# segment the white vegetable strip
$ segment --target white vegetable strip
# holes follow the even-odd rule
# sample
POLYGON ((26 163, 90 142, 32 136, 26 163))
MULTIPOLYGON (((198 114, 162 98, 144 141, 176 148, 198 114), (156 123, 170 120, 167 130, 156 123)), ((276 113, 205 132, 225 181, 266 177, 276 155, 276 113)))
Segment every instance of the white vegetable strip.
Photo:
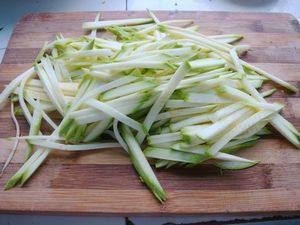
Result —
POLYGON ((103 21, 85 22, 83 23, 82 28, 85 29, 101 29, 112 26, 121 26, 126 25, 126 26, 130 25, 134 25, 145 24, 153 22, 153 19, 151 18, 137 18, 135 19, 129 19, 117 20, 103 21))
POLYGON ((242 74, 246 73, 245 72, 242 65, 241 66, 240 60, 236 52, 236 49, 239 47, 234 47, 234 48, 230 50, 230 54, 232 59, 237 71, 242 74))
POLYGON ((96 65, 91 67, 91 69, 96 70, 112 69, 117 70, 122 70, 134 68, 148 68, 159 69, 163 69, 167 67, 164 62, 158 61, 150 61, 144 62, 146 61, 141 61, 136 60, 136 61, 121 62, 117 62, 113 63, 96 65))
POLYGON ((167 119, 174 117, 188 115, 194 114, 207 112, 210 111, 216 107, 216 105, 208 105, 206 106, 201 106, 192 108, 188 108, 176 110, 169 111, 161 113, 157 116, 155 121, 167 119))
POLYGON ((213 93, 188 93, 186 97, 185 96, 185 101, 192 103, 210 104, 225 103, 229 103, 233 102, 229 99, 220 97, 217 95, 213 93))
POLYGON ((169 56, 181 56, 190 54, 192 51, 193 50, 189 47, 182 47, 184 48, 167 49, 151 50, 153 51, 138 52, 134 53, 127 57, 122 58, 122 60, 133 60, 133 59, 137 60, 141 60, 141 58, 152 56, 156 56, 156 58, 162 54, 166 54, 169 56))
POLYGON ((212 38, 218 41, 219 41, 230 44, 239 40, 243 38, 243 36, 242 35, 234 34, 229 34, 227 35, 217 35, 209 36, 207 37, 212 38))
POLYGON ((121 113, 112 107, 107 104, 104 103, 96 100, 95 99, 91 99, 86 102, 87 106, 88 105, 95 108, 118 120, 132 128, 139 131, 143 133, 145 132, 142 124, 121 113))
POLYGON ((126 143, 123 139, 119 132, 118 125, 118 120, 115 119, 113 123, 113 130, 116 138, 118 142, 123 148, 124 150, 128 152, 128 147, 126 143))
POLYGON ((34 109, 32 120, 31 127, 30 125, 29 135, 35 135, 39 134, 42 117, 42 114, 40 110, 38 109, 34 109))
POLYGON ((262 103, 257 101, 256 99, 249 95, 237 89, 224 85, 221 90, 220 93, 222 95, 224 94, 229 97, 233 99, 237 99, 241 101, 244 101, 245 104, 248 104, 259 109, 275 110, 278 108, 278 104, 272 103, 274 104, 266 103, 262 103))
MULTIPOLYGON (((106 102, 106 104, 112 107, 121 113, 125 115, 131 114, 135 112, 136 110, 140 110, 147 107, 152 105, 152 104, 155 100, 155 98, 151 98, 147 101, 143 102, 134 102, 126 104, 120 105, 122 104, 116 105, 110 103, 112 102, 106 102)), ((76 122, 79 124, 85 124, 95 122, 101 120, 106 119, 110 116, 106 115, 108 114, 102 113, 96 110, 91 113, 84 115, 76 117, 75 118, 76 122)))
POLYGON ((41 61, 40 64, 44 69, 47 74, 50 81, 52 84, 52 80, 53 78, 54 82, 58 82, 60 79, 60 77, 55 73, 52 63, 49 58, 48 55, 46 57, 42 57, 40 61, 41 61))
POLYGON ((96 111, 90 114, 88 114, 76 117, 74 115, 70 115, 71 118, 74 118, 77 124, 82 125, 95 122, 104 120, 110 117, 107 114, 103 113, 100 112, 96 110, 96 111))
MULTIPOLYGON (((97 29, 93 29, 92 31, 91 29, 90 37, 92 38, 96 38, 97 33, 97 29)), ((100 12, 98 13, 97 14, 94 21, 95 22, 99 21, 100 17, 100 12)))
MULTIPOLYGON (((78 88, 78 84, 73 82, 59 82, 58 84, 63 93, 76 94, 77 88, 78 88)), ((40 80, 34 79, 30 79, 32 80, 28 81, 26 89, 27 88, 33 87, 40 88, 37 90, 43 91, 43 86, 40 80)))
POLYGON ((196 125, 194 124, 199 124, 207 122, 211 121, 210 120, 210 115, 212 114, 200 114, 202 115, 195 116, 185 119, 173 123, 169 125, 171 131, 173 132, 178 131, 183 128, 187 126, 196 125))
POLYGON ((148 9, 146 10, 148 14, 153 20, 156 24, 160 23, 160 20, 156 17, 154 13, 148 9))
POLYGON ((64 115, 63 109, 59 102, 55 93, 52 87, 51 86, 50 81, 49 81, 46 73, 43 68, 39 65, 37 64, 35 67, 35 69, 40 79, 43 84, 45 90, 48 95, 48 96, 56 107, 56 108, 61 115, 64 115))
POLYGON ((161 143, 174 141, 178 141, 182 139, 180 132, 175 132, 177 133, 170 133, 157 135, 153 135, 148 137, 148 141, 150 145, 161 143))
MULTIPOLYGON (((62 137, 51 135, 29 135, 27 136, 21 136, 17 138, 20 140, 49 140, 58 141, 62 141, 65 139, 62 137)), ((8 138, 11 139, 15 139, 13 138, 8 138)))
MULTIPOLYGON (((161 94, 155 102, 149 111, 144 121, 144 124, 147 131, 149 131, 156 117, 164 106, 166 102, 170 97, 173 93, 177 86, 184 77, 188 71, 185 63, 183 63, 177 70, 171 79, 168 83, 166 88, 161 94)), ((141 132, 140 131, 137 135, 137 142, 142 143, 145 137, 145 134, 141 132)))
POLYGON ((253 110, 252 110, 248 108, 244 108, 240 110, 235 112, 229 116, 228 116, 223 119, 216 122, 210 126, 205 129, 199 130, 197 133, 197 134, 201 139, 206 140, 210 140, 217 136, 217 135, 221 133, 230 127, 234 124, 239 122, 241 120, 246 119, 253 114, 253 110))
MULTIPOLYGON (((280 115, 279 114, 275 114, 271 119, 271 124, 285 137, 298 148, 300 148, 299 133, 294 127, 292 124, 291 124, 280 115)), ((246 78, 243 78, 243 82, 246 88, 257 100, 261 102, 266 103, 266 101, 259 93, 256 89, 252 87, 249 83, 246 78)))
POLYGON ((139 78, 132 76, 126 76, 110 82, 94 89, 86 93, 83 98, 81 98, 78 102, 78 106, 79 106, 84 102, 89 99, 96 96, 96 95, 100 95, 99 94, 114 88, 127 84, 134 81, 139 78))
POLYGON ((208 59, 201 59, 193 61, 191 61, 187 64, 189 65, 191 69, 197 69, 201 68, 208 67, 220 66, 225 65, 226 61, 222 59, 206 58, 208 59))
POLYGON ((121 146, 117 143, 94 143, 88 144, 70 145, 62 144, 57 142, 49 141, 42 141, 44 140, 37 141, 33 140, 32 143, 35 145, 48 148, 60 150, 65 151, 82 151, 99 149, 106 148, 114 148, 119 147, 121 146))
POLYGON ((39 110, 40 111, 42 116, 49 125, 54 129, 58 128, 57 127, 57 126, 51 118, 45 113, 40 104, 38 101, 36 101, 29 96, 27 96, 26 99, 34 108, 39 110))
MULTIPOLYGON (((140 104, 141 101, 146 100, 144 99, 147 94, 141 93, 135 93, 133 94, 132 94, 118 98, 105 102, 107 104, 117 109, 124 107, 128 107, 129 108, 133 106, 133 105, 137 105, 140 104)), ((74 118, 82 116, 88 116, 92 114, 98 114, 102 119, 102 115, 104 119, 104 114, 100 114, 99 111, 93 108, 84 108, 79 110, 71 112, 69 115, 74 118)))
POLYGON ((293 86, 293 85, 288 83, 273 75, 257 67, 242 60, 240 60, 242 65, 247 67, 266 77, 269 79, 282 86, 293 92, 297 92, 298 91, 297 87, 293 86))
POLYGON ((249 138, 254 135, 256 134, 264 128, 268 123, 268 121, 262 121, 260 122, 255 125, 251 127, 247 130, 237 137, 235 138, 242 139, 249 138))
POLYGON ((203 82, 211 79, 217 77, 233 76, 236 73, 232 73, 222 72, 221 73, 217 73, 203 74, 196 75, 192 77, 182 80, 178 86, 178 88, 183 88, 188 86, 193 85, 198 82, 203 82))
POLYGON ((77 52, 73 53, 65 54, 62 56, 64 57, 72 59, 76 59, 82 57, 106 57, 111 56, 113 55, 113 51, 112 53, 111 49, 94 49, 90 50, 84 50, 77 52))
POLYGON ((187 102, 183 100, 182 100, 171 99, 167 101, 165 107, 167 108, 174 109, 179 108, 196 107, 203 106, 203 104, 199 103, 195 103, 187 102))
POLYGON ((237 162, 241 162, 252 163, 256 161, 250 160, 236 156, 230 154, 219 152, 213 157, 216 159, 228 161, 237 162))
POLYGON ((11 161, 18 147, 19 143, 20 131, 20 127, 18 122, 15 116, 14 111, 14 104, 15 103, 11 102, 11 113, 12 119, 14 123, 16 130, 16 139, 15 139, 13 147, 4 165, 1 170, 0 177, 2 176, 5 170, 11 161))
POLYGON ((32 118, 32 116, 24 100, 24 88, 27 82, 31 77, 35 75, 34 73, 28 73, 27 76, 25 76, 21 82, 20 86, 18 90, 18 98, 20 106, 21 107, 23 112, 26 119, 30 126, 32 118))
POLYGON ((103 100, 107 100, 117 98, 126 95, 134 93, 141 91, 144 91, 153 88, 158 85, 155 82, 151 81, 137 81, 137 82, 124 85, 114 89, 112 89, 106 92, 101 96, 103 100))
POLYGON ((298 130, 288 121, 282 116, 280 114, 276 114, 272 117, 272 121, 275 120, 279 120, 277 121, 281 123, 285 126, 295 134, 295 135, 300 136, 300 134, 298 130))
POLYGON ((250 117, 239 124, 227 133, 222 137, 215 143, 213 144, 209 150, 209 151, 211 154, 215 154, 219 151, 231 140, 235 137, 242 133, 248 129, 262 120, 266 118, 274 113, 273 111, 268 111, 264 110, 256 113, 250 117))
POLYGON ((271 122, 272 126, 275 128, 286 138, 298 148, 300 148, 300 142, 298 137, 289 129, 281 123, 280 122, 279 120, 273 119, 271 122))
POLYGON ((244 107, 245 105, 239 102, 235 103, 234 103, 227 106, 218 110, 211 114, 210 118, 212 122, 215 122, 227 116, 244 107))
POLYGON ((64 96, 59 86, 59 85, 58 81, 61 79, 58 74, 56 74, 53 68, 52 62, 50 61, 49 57, 47 57, 41 59, 41 65, 43 66, 44 70, 45 71, 50 84, 49 89, 49 90, 52 89, 53 93, 58 101, 61 107, 64 108, 66 105, 66 101, 64 98, 64 96))
POLYGON ((172 35, 176 35, 177 36, 182 37, 196 41, 200 43, 208 46, 211 48, 215 48, 222 51, 228 52, 230 49, 230 47, 226 46, 224 46, 224 43, 217 42, 217 41, 213 39, 209 39, 197 32, 185 30, 181 28, 165 25, 166 29, 166 32, 172 35))
POLYGON ((31 68, 26 71, 23 73, 19 75, 13 80, 9 83, 1 93, 0 96, 0 109, 2 109, 6 100, 7 100, 11 93, 13 93, 13 92, 22 81, 25 77, 31 77, 35 74, 34 69, 32 66, 31 68))
MULTIPOLYGON (((243 66, 247 67, 252 70, 265 77, 271 80, 280 85, 293 92, 297 92, 298 91, 297 87, 296 87, 269 73, 255 66, 244 61, 245 60, 240 60, 240 62, 243 66)), ((232 62, 231 57, 227 54, 219 51, 215 49, 214 49, 218 55, 222 56, 227 62, 227 63, 232 62)))

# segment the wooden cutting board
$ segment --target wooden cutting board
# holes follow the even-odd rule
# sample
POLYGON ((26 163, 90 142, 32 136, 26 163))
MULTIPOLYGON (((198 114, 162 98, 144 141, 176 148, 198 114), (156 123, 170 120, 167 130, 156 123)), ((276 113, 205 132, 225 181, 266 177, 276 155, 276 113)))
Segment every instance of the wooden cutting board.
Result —
MULTIPOLYGON (((300 152, 280 136, 275 134, 261 141, 254 147, 241 151, 240 156, 261 160, 260 165, 241 171, 226 171, 222 173, 216 168, 206 165, 191 169, 177 168, 155 171, 167 193, 168 200, 163 205, 159 203, 138 179, 125 153, 120 149, 108 149, 85 153, 73 153, 63 154, 59 152, 53 153, 23 188, 15 188, 8 191, 0 190, 0 212, 51 213, 93 213, 126 215, 130 214, 141 215, 175 214, 240 213, 269 212, 291 212, 295 213, 300 211, 300 152)), ((237 33, 245 35, 244 43, 250 44, 253 50, 244 58, 249 62, 259 66, 300 87, 300 27, 297 20, 289 14, 202 12, 159 12, 158 16, 163 20, 185 18, 194 19, 203 33, 210 35, 232 33, 237 33)), ((44 41, 52 40, 60 32, 66 37, 82 35, 81 24, 85 21, 92 21, 97 13, 43 13, 26 15, 16 26, 0 68, 0 90, 15 76, 30 67, 44 41)), ((4 163, 13 144, 3 138, 15 135, 14 127, 9 117, 9 106, 0 113, 0 163, 4 163)), ((300 128, 300 103, 299 94, 288 95, 280 91, 269 100, 282 102, 288 105, 283 112, 284 116, 300 128)), ((14 174, 22 164, 25 144, 21 143, 18 153, 0 181, 0 187, 3 187, 5 181, 14 174)), ((114 19, 146 16, 145 12, 102 12, 102 19, 114 19)), ((27 134, 28 127, 24 119, 20 118, 22 134, 27 134)))

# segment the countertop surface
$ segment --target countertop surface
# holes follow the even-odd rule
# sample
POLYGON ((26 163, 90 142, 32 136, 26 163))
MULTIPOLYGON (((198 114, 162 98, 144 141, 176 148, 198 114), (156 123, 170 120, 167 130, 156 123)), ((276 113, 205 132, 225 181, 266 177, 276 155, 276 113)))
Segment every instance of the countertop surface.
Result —
MULTIPOLYGON (((194 0, 153 0, 149 1, 129 0, 91 0, 87 1, 81 0, 28 0, 24 1, 12 0, 1 0, 0 15, 0 28, 4 28, 0 32, 0 62, 1 62, 11 34, 16 23, 20 18, 26 14, 34 12, 63 12, 78 11, 133 10, 143 10, 147 8, 154 10, 186 10, 209 11, 223 11, 268 12, 284 12, 293 14, 299 21, 300 17, 300 1, 290 0, 194 0)), ((214 220, 219 221, 219 224, 265 224, 274 224, 278 225, 287 224, 300 224, 300 219, 293 219, 285 220, 285 216, 292 217, 298 215, 281 215, 280 220, 274 221, 272 215, 266 215, 216 216, 182 217, 163 218, 161 217, 150 218, 144 217, 132 217, 128 218, 116 217, 101 217, 91 216, 87 217, 73 216, 53 216, 31 215, 14 215, 0 214, 0 225, 4 225, 8 224, 13 225, 34 225, 41 224, 46 225, 50 224, 63 225, 83 225, 87 224, 91 225, 95 224, 114 225, 122 225, 126 224, 143 225, 178 224, 187 224, 191 223, 202 224, 202 222, 214 220), (270 217, 269 222, 265 219, 261 221, 262 217, 270 217), (236 219, 244 219, 239 222, 232 221, 236 219), (253 217, 257 219, 252 221, 253 217)))

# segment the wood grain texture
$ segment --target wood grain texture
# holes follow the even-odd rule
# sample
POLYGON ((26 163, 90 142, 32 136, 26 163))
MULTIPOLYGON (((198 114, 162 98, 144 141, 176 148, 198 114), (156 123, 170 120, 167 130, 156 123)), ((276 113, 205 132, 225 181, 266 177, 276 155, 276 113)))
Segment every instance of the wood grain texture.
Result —
MULTIPOLYGON (((120 149, 107 149, 76 153, 64 153, 53 151, 44 164, 23 188, 17 188, 7 191, 0 190, 0 212, 45 213, 67 213, 137 215, 147 214, 151 215, 186 214, 275 212, 300 212, 300 153, 294 147, 276 133, 266 138, 253 147, 241 151, 240 156, 261 160, 260 165, 241 171, 226 171, 222 174, 215 168, 209 165, 202 165, 192 169, 176 168, 155 171, 167 193, 168 201, 163 204, 158 203, 137 177, 126 154, 120 149)), ((235 33, 243 34, 245 38, 242 43, 249 44, 254 48, 245 56, 246 60, 292 83, 300 88, 300 48, 300 29, 298 21, 290 14, 264 13, 186 12, 158 12, 158 16, 162 19, 190 18, 195 20, 203 33, 210 35, 214 34, 235 33)), ((65 37, 83 35, 81 28, 82 22, 94 20, 96 13, 42 13, 27 15, 17 24, 0 68, 0 90, 13 78, 30 66, 43 43, 54 38, 57 33, 62 33, 65 37)), ((280 91, 271 97, 270 101, 283 102, 286 106, 282 114, 300 130, 300 93, 291 95, 280 91)), ((0 113, 0 165, 3 165, 12 146, 12 141, 5 138, 14 135, 14 127, 9 118, 9 106, 0 113)), ((24 156, 25 143, 21 142, 18 152, 4 175, 0 180, 0 187, 21 166, 24 156)), ((145 12, 102 12, 102 19, 115 19, 146 16, 145 12)), ((27 134, 28 126, 23 118, 19 118, 22 134, 27 134)), ((269 88, 272 84, 266 84, 262 90, 269 88)))

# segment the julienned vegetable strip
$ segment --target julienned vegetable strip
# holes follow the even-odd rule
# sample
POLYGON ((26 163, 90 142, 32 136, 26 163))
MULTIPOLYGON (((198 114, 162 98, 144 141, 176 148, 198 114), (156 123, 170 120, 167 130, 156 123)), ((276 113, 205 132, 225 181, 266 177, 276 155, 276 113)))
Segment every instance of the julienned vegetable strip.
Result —
MULTIPOLYGON (((166 88, 164 90, 153 105, 149 111, 144 121, 144 125, 147 131, 150 129, 157 116, 161 110, 164 106, 166 102, 170 97, 173 93, 177 86, 184 77, 187 72, 187 66, 185 62, 182 63, 182 64, 177 70, 173 76, 167 84, 166 88)), ((139 143, 143 143, 145 136, 146 136, 144 132, 139 131, 137 135, 137 139, 139 143)))
POLYGON ((20 127, 18 122, 14 114, 14 104, 15 103, 11 102, 11 113, 12 119, 16 128, 16 137, 13 148, 12 149, 4 165, 1 170, 0 177, 1 177, 7 167, 12 159, 16 151, 19 144, 19 139, 18 139, 20 136, 20 127))
POLYGON ((7 85, 0 95, 0 109, 1 109, 8 98, 13 92, 20 84, 25 77, 30 76, 33 74, 34 74, 34 69, 33 67, 29 69, 15 78, 15 79, 11 81, 9 85, 7 85))
POLYGON ((121 128, 121 132, 124 139, 128 147, 128 152, 134 166, 142 180, 152 191, 155 196, 162 202, 166 200, 166 196, 164 191, 156 177, 146 158, 141 149, 139 144, 128 127, 126 125, 122 125, 121 128))
POLYGON ((136 19, 129 19, 119 20, 105 21, 101 21, 87 22, 83 23, 82 28, 85 29, 102 29, 108 27, 115 26, 119 26, 126 25, 124 26, 133 25, 137 25, 150 23, 154 22, 152 18, 138 18, 136 19))
POLYGON ((19 103, 12 115, 17 130, 16 137, 7 139, 16 142, 3 170, 7 166, 15 151, 18 142, 24 140, 28 143, 28 153, 24 164, 5 184, 6 189, 25 183, 51 153, 53 149, 64 151, 90 151, 88 150, 122 147, 128 154, 141 179, 161 202, 166 201, 166 195, 146 158, 153 158, 156 168, 168 168, 172 166, 193 166, 206 162, 222 169, 244 169, 256 165, 258 161, 236 156, 238 150, 255 145, 261 137, 272 133, 265 127, 270 124, 295 146, 300 149, 300 133, 291 123, 279 114, 284 105, 269 102, 264 98, 276 92, 275 88, 262 92, 257 91, 265 82, 272 81, 291 91, 297 91, 296 87, 240 59, 241 54, 246 54, 250 47, 246 45, 230 45, 244 37, 234 34, 209 36, 199 33, 197 26, 190 26, 193 21, 185 19, 162 21, 152 12, 148 10, 149 18, 128 19, 108 21, 99 21, 100 15, 96 16, 95 21, 83 23, 84 29, 91 30, 90 35, 65 39, 60 33, 54 41, 45 43, 35 61, 34 66, 15 78, 0 94, 0 106, 4 106, 7 99, 11 100, 11 105, 19 103), (20 132, 15 116, 24 116, 30 126, 29 136, 18 137, 20 132), (97 29, 105 29, 114 36, 106 39, 97 37, 97 29), (39 128, 46 122, 51 126, 52 131, 51 135, 43 135, 39 128))

